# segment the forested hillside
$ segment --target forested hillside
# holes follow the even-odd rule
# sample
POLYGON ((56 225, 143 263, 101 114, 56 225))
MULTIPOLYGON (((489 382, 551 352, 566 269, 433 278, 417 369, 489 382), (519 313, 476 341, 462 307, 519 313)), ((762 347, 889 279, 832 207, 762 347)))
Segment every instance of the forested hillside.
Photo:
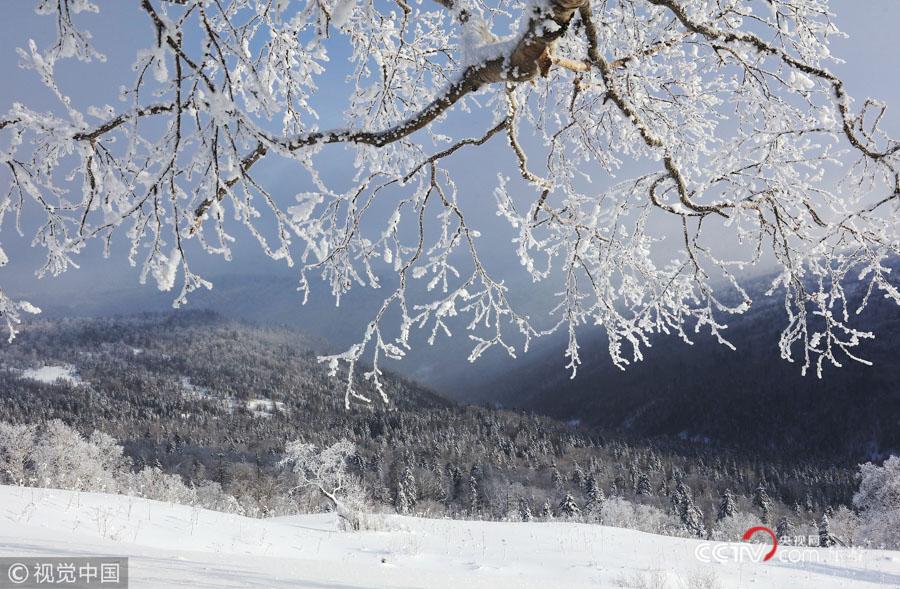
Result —
POLYGON ((494 519, 565 518, 599 522, 602 517, 652 531, 704 534, 715 527, 724 510, 775 523, 784 519, 812 531, 825 509, 849 503, 855 486, 853 469, 764 460, 688 440, 662 438, 636 443, 618 435, 530 414, 454 405, 410 382, 389 378, 390 405, 384 405, 362 381, 360 389, 373 397, 373 404, 355 402, 345 411, 342 381, 329 378, 307 339, 292 331, 260 328, 224 320, 211 312, 125 318, 36 322, 0 354, 0 421, 41 424, 57 417, 86 433, 98 428, 122 442, 137 468, 154 464, 191 482, 212 479, 235 497, 252 497, 264 514, 268 500, 287 492, 284 470, 277 465, 289 440, 300 439, 323 447, 345 437, 357 445, 352 469, 362 478, 373 505, 398 512, 494 519))
MULTIPOLYGON (((814 365, 805 376, 801 374, 802 355, 795 347, 794 363, 781 359, 776 342, 786 322, 783 298, 761 296, 769 281, 761 279, 752 284, 756 302, 746 315, 729 319, 729 327, 723 334, 737 347, 734 351, 716 342, 703 330, 698 334, 689 331, 694 345, 686 344, 674 335, 657 337, 641 361, 621 370, 610 363, 606 339, 601 329, 585 330, 580 352, 583 363, 574 380, 564 370, 563 345, 526 356, 512 370, 480 387, 474 394, 484 402, 536 411, 566 420, 577 419, 586 424, 637 437, 675 436, 780 460, 803 461, 813 459, 848 464, 881 457, 900 451, 900 378, 900 311, 893 303, 874 297, 857 320, 862 328, 872 331, 876 338, 865 341, 856 353, 873 365, 860 364, 838 353, 842 367, 824 364, 823 378, 818 379, 814 365)), ((862 292, 849 292, 851 314, 862 292)))

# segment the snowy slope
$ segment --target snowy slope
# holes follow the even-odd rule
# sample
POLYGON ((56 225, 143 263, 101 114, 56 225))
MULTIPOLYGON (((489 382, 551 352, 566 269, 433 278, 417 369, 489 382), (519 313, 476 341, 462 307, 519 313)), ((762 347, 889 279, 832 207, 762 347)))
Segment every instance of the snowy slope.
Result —
POLYGON ((258 520, 131 497, 0 486, 0 556, 77 555, 101 554, 131 556, 131 588, 215 587, 347 589, 380 587, 413 588, 642 587, 637 582, 642 574, 647 581, 665 580, 660 589, 764 588, 855 589, 900 587, 900 552, 807 549, 807 562, 793 564, 786 561, 701 563, 694 554, 699 541, 651 535, 623 529, 567 523, 497 523, 432 520, 393 516, 378 517, 379 531, 339 532, 332 516, 323 515, 258 520), (707 574, 706 584, 697 580, 707 574))

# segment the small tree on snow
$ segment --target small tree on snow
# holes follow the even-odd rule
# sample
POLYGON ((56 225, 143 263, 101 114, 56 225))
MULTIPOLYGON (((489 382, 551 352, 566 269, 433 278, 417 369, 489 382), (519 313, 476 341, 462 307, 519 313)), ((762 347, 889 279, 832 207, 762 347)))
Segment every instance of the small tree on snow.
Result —
POLYGON ((288 443, 285 450, 285 455, 280 464, 289 465, 296 478, 297 485, 291 490, 310 489, 319 492, 332 506, 337 514, 354 530, 360 529, 360 513, 365 504, 365 497, 361 481, 347 469, 347 458, 355 452, 355 445, 345 438, 320 451, 315 445, 298 440, 288 443))
POLYGON ((567 493, 559 506, 559 512, 561 516, 568 518, 573 518, 580 515, 581 511, 577 503, 571 494, 567 493))

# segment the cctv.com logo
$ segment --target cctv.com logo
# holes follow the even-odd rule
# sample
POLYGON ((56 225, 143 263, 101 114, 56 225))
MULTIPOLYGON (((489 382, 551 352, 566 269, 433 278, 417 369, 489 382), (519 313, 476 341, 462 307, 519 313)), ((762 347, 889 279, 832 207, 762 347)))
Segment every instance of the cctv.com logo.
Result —
MULTIPOLYGON (((862 554, 855 550, 842 550, 838 552, 801 546, 786 546, 780 543, 775 533, 767 526, 755 526, 746 530, 741 538, 745 543, 701 542, 695 547, 695 556, 698 561, 707 563, 748 562, 766 562, 772 560, 788 563, 819 562, 836 559, 854 561, 861 559, 862 554), (758 535, 767 536, 771 543, 746 543, 758 535)), ((799 537, 793 544, 801 544, 799 537)))

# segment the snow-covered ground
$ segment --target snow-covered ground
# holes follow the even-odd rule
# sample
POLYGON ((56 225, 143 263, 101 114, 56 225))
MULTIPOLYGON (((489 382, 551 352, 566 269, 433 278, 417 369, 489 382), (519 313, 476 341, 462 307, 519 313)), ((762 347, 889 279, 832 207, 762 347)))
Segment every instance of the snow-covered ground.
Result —
POLYGON ((189 398, 210 401, 220 404, 226 411, 233 412, 240 404, 257 417, 265 418, 271 417, 275 410, 286 411, 286 405, 282 402, 266 398, 257 398, 244 401, 221 395, 204 387, 193 384, 188 377, 182 377, 182 385, 185 392, 185 396, 189 398))
POLYGON ((115 555, 131 557, 131 588, 304 588, 327 589, 383 588, 515 588, 636 587, 684 589, 742 588, 767 589, 883 589, 900 587, 900 552, 805 549, 805 563, 774 559, 766 563, 751 561, 704 564, 696 557, 699 541, 652 535, 629 530, 570 523, 500 523, 433 520, 394 516, 378 516, 378 530, 355 533, 340 532, 332 515, 319 515, 259 520, 131 497, 16 487, 0 487, 0 556, 36 556, 115 555))
POLYGON ((28 369, 20 371, 20 376, 27 379, 50 384, 54 383, 59 380, 66 382, 72 385, 76 385, 82 382, 74 367, 66 365, 55 366, 53 365, 46 365, 38 368, 28 369))

